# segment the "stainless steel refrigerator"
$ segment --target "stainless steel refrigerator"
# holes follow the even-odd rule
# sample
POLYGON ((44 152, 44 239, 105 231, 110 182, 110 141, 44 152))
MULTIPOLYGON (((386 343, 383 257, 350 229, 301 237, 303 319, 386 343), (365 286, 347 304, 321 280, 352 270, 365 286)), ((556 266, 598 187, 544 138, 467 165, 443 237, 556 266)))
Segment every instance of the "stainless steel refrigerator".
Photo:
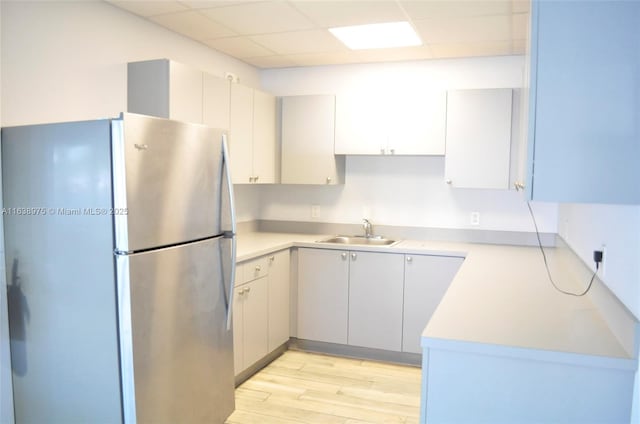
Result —
POLYGON ((1 146, 5 243, 15 414, 18 423, 222 423, 234 409, 234 375, 230 312, 235 260, 235 231, 233 198, 223 130, 134 114, 124 114, 115 119, 2 128, 1 146))

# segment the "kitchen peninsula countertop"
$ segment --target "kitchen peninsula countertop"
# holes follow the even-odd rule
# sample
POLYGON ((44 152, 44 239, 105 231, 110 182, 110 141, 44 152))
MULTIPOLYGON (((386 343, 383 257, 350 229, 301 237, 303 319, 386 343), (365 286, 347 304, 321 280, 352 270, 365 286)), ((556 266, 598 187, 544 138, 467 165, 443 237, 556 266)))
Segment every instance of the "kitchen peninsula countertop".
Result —
MULTIPOLYGON (((445 295, 422 334, 422 347, 449 347, 459 350, 483 350, 493 355, 497 349, 511 348, 509 355, 523 355, 542 360, 556 360, 559 354, 568 354, 567 361, 579 360, 616 368, 635 369, 637 362, 634 358, 637 353, 631 351, 637 342, 633 341, 623 344, 616 337, 589 296, 579 297, 565 295, 554 289, 548 279, 539 248, 532 247, 432 241, 404 240, 391 246, 368 246, 328 244, 315 242, 330 236, 314 234, 262 233, 241 233, 238 238, 238 262, 291 247, 302 247, 464 257, 464 262, 445 295)), ((553 265, 561 262, 558 248, 545 248, 556 284, 566 290, 581 291, 588 284, 566 267, 553 265)), ((637 320, 634 331, 637 335, 637 320)))

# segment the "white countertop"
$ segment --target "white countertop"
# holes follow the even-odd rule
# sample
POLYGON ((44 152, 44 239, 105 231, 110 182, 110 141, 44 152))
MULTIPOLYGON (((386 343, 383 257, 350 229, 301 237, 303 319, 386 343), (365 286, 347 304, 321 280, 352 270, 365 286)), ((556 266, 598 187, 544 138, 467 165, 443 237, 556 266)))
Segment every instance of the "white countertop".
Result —
MULTIPOLYGON (((318 235, 270 233, 249 233, 238 236, 238 262, 292 246, 358 250, 465 257, 463 264, 423 333, 422 346, 440 346, 447 342, 479 343, 494 347, 501 346, 630 360, 627 365, 637 364, 617 340, 588 296, 580 297, 567 296, 556 291, 549 282, 539 249, 535 247, 525 247, 481 244, 404 240, 390 247, 350 246, 315 243, 328 236, 318 235)), ((575 281, 570 272, 563 272, 554 268, 554 280, 565 289, 580 291, 589 281, 575 281)), ((554 262, 555 248, 544 248, 550 261, 554 262)))

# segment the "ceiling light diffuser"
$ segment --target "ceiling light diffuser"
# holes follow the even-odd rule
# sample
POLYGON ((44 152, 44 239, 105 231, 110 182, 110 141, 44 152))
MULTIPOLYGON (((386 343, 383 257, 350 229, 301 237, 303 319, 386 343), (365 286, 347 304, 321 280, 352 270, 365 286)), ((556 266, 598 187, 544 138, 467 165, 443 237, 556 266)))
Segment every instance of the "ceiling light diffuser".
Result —
POLYGON ((337 38, 349 48, 353 50, 370 49, 377 49, 399 47, 415 46, 422 45, 422 42, 410 24, 405 21, 394 22, 329 28, 329 31, 337 38))

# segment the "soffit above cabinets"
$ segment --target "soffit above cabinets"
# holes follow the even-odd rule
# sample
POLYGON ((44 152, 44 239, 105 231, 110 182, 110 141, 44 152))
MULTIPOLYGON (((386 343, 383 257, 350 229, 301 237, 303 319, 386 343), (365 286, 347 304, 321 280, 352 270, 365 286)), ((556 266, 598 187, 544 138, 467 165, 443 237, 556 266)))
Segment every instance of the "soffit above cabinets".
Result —
POLYGON ((524 54, 528 29, 530 1, 526 0, 305 0, 268 0, 258 1, 236 0, 163 0, 159 1, 121 0, 106 0, 114 5, 259 68, 270 68, 448 58, 524 54), (329 27, 400 21, 407 20, 418 33, 423 42, 423 46, 370 50, 351 51, 327 31, 329 27))

